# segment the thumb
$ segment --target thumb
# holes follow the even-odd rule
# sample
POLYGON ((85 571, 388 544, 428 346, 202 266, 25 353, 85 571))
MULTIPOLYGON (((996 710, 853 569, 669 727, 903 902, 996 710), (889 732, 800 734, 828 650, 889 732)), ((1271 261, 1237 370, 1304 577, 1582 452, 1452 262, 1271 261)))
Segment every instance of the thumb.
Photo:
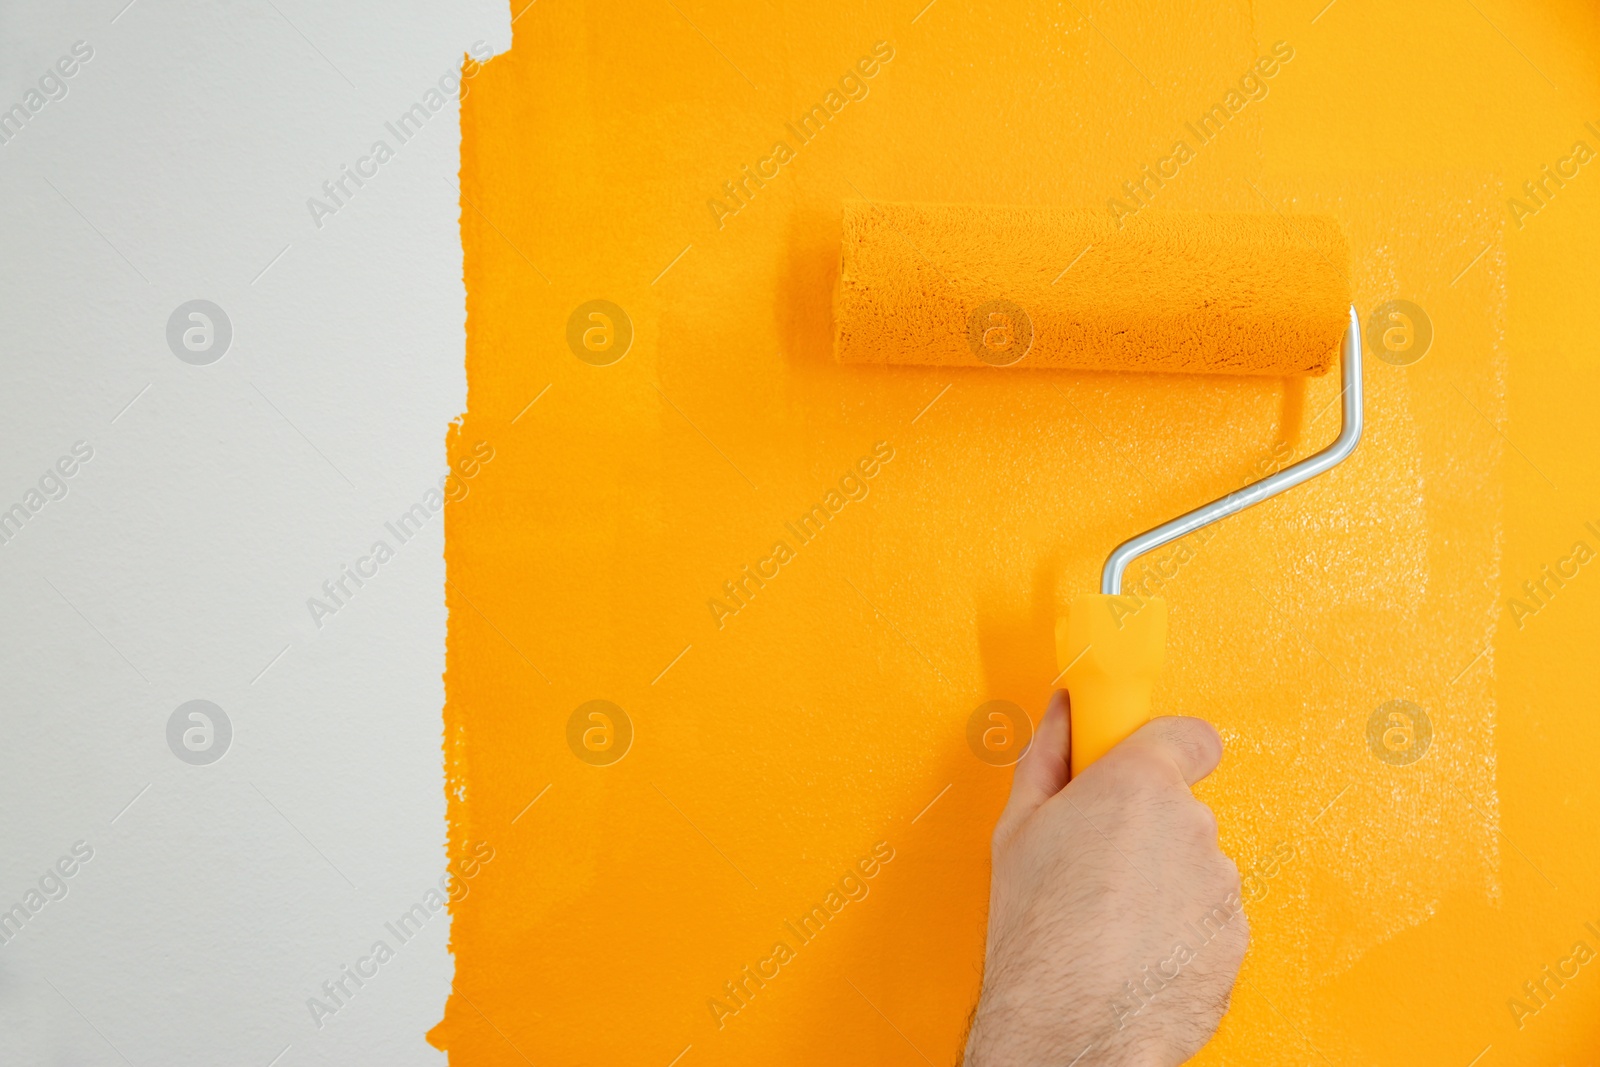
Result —
POLYGON ((1070 717, 1070 701, 1066 690, 1056 690, 1029 748, 1016 765, 1010 795, 996 827, 995 838, 997 842, 1005 838, 1045 802, 1061 790, 1069 781, 1070 717))

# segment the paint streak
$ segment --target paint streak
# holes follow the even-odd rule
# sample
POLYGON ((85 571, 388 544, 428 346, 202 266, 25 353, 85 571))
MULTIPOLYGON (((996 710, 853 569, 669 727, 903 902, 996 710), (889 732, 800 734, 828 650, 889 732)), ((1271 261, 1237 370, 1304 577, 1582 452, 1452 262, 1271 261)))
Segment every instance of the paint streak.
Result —
MULTIPOLYGON (((1580 531, 1507 447, 1518 436, 1571 488, 1595 481, 1511 420, 1507 278, 1519 253, 1530 262, 1530 301, 1548 314, 1523 332, 1561 350, 1567 376, 1590 383, 1594 347, 1560 328, 1600 270, 1574 236, 1597 202, 1578 181, 1516 231, 1504 192, 1568 149, 1585 113, 1550 92, 1502 37, 1577 78, 1595 47, 1592 18, 1575 5, 1537 15, 1277 5, 965 7, 947 2, 907 8, 537 5, 517 20, 515 49, 485 66, 463 108, 462 224, 467 266, 469 408, 450 450, 487 440, 497 458, 446 516, 450 620, 445 728, 453 857, 486 840, 497 857, 454 910, 455 992, 432 1039, 461 1063, 948 1063, 955 1057, 981 963, 988 832, 1010 779, 966 749, 966 718, 986 699, 1012 699, 1037 715, 1051 687, 1054 618, 1117 541, 1332 437, 1336 384, 832 365, 827 308, 843 198, 1103 207, 1282 40, 1295 56, 1161 187, 1149 210, 1308 210, 1340 217, 1351 239, 1359 307, 1405 297, 1429 311, 1435 346, 1418 365, 1369 367, 1369 432, 1346 467, 1219 529, 1169 583, 1173 631, 1157 706, 1218 721, 1231 754, 1203 791, 1252 890, 1253 946, 1232 1012, 1202 1062, 1467 1062, 1488 1044, 1521 1063, 1577 1056, 1600 994, 1576 986, 1519 1032, 1502 1005, 1594 912, 1600 865, 1563 855, 1560 843, 1597 787, 1538 746, 1599 741, 1574 715, 1520 710, 1585 692, 1564 647, 1592 592, 1576 586, 1535 619, 1547 643, 1508 633, 1499 583, 1511 540, 1519 579, 1580 531), (1367 719, 1394 698, 1421 705, 1434 731, 1424 759, 1398 767, 1370 755, 1367 719), (632 347, 608 367, 580 360, 566 342, 573 309, 600 298, 626 310, 632 347), (594 699, 621 707, 634 733, 625 758, 599 767, 569 747, 569 717, 594 699), (789 930, 881 841, 895 855, 809 940, 789 930), (893 452, 814 537, 791 529, 880 446, 893 452), (767 178, 732 213, 724 183, 765 161, 767 178), (831 92, 842 102, 814 137, 789 131, 831 92), (1496 712, 1511 700, 1512 794, 1496 712), (736 580, 745 591, 732 617, 708 608, 736 580), (1394 129, 1396 92, 1417 108, 1394 129)), ((1548 372, 1528 371, 1575 434, 1591 423, 1548 372)))

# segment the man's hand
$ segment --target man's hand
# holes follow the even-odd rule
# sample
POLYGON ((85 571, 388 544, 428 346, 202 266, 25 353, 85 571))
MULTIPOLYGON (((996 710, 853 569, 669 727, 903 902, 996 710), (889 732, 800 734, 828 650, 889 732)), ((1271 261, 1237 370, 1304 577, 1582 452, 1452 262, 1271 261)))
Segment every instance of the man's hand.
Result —
POLYGON ((1024 1065, 1175 1065, 1189 1059, 1211 1038, 1226 1008, 1249 939, 1237 868, 1218 848, 1216 818, 1189 790, 1217 766, 1223 750, 1215 729, 1197 718, 1164 717, 1152 720, 1069 783, 1067 694, 1058 691, 1038 730, 1032 747, 1017 765, 1011 795, 995 829, 985 974, 966 1050, 966 1067, 1020 1067, 1024 1065))

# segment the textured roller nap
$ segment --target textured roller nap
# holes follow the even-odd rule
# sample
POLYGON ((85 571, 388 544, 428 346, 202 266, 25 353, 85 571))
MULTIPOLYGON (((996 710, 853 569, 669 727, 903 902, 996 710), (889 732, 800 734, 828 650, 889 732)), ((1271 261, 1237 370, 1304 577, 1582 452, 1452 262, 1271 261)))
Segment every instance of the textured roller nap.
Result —
POLYGON ((1058 209, 846 202, 844 210, 841 268, 834 304, 836 358, 843 362, 1270 375, 1321 374, 1329 368, 1346 326, 1350 295, 1347 245, 1336 221, 1326 217, 1240 214, 1141 213, 1118 230, 1104 215, 1058 209))

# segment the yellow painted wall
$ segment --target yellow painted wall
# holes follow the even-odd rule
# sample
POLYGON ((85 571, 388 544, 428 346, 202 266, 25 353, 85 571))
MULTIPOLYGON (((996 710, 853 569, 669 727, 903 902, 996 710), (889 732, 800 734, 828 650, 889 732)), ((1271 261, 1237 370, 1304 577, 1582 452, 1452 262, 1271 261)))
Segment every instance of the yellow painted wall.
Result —
POLYGON ((1423 308, 1435 337, 1420 362, 1369 363, 1369 432, 1349 464, 1197 541, 1167 588, 1173 628, 1157 706, 1218 722, 1230 754, 1202 791, 1245 878, 1254 938, 1231 1013, 1201 1063, 1577 1063, 1600 1039, 1600 971, 1586 966, 1533 1013, 1507 1003, 1600 926, 1593 686, 1600 580, 1590 563, 1531 614, 1507 603, 1582 540, 1600 550, 1600 480, 1593 465, 1600 176, 1590 162, 1534 212, 1507 202, 1581 141, 1600 151, 1597 14, 1584 3, 1283 3, 803 4, 662 0, 645 4, 530 4, 515 21, 515 48, 477 74, 463 108, 462 227, 467 260, 469 406, 451 453, 491 457, 447 514, 450 625, 446 717, 453 851, 469 892, 454 906, 455 994, 433 1038, 463 1064, 953 1063, 980 975, 988 832, 1010 779, 968 747, 968 718, 987 700, 1012 700, 1037 718, 1054 678, 1052 623, 1115 543, 1334 435, 1336 384, 832 365, 828 349, 829 289, 844 198, 1104 207, 1182 139, 1194 152, 1147 210, 1320 211, 1339 217, 1350 236, 1358 307, 1404 298, 1423 308), (620 360, 568 343, 572 313, 595 298, 623 309, 633 336, 620 360), (1421 707, 1432 737, 1414 763, 1369 742, 1369 721, 1394 699, 1421 707), (568 721, 594 699, 620 707, 633 736, 624 758, 602 766, 568 721), (1208 144, 1188 129, 1280 43, 1292 51, 1208 144), (787 929, 861 860, 868 889, 806 943, 787 929), (707 1005, 782 940, 793 954, 736 1014, 707 1005), (872 71, 809 142, 789 128, 863 60, 872 71), (866 469, 820 534, 804 544, 786 525, 866 469), (749 565, 771 576, 736 614, 708 607, 749 565), (738 206, 722 186, 761 165, 779 172, 738 206))

